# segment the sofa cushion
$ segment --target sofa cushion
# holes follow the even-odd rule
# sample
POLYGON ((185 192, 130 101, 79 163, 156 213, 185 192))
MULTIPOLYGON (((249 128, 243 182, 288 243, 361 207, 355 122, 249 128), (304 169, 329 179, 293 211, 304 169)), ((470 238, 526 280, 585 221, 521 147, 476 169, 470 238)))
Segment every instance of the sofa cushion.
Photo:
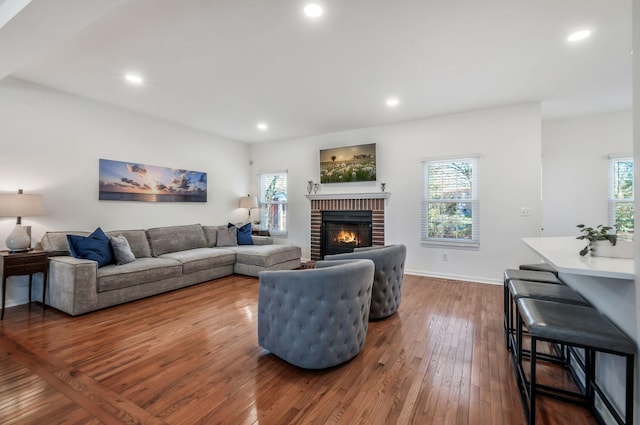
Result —
POLYGON ((181 276, 182 272, 182 264, 175 260, 155 258, 140 258, 130 263, 118 266, 114 265, 109 265, 99 269, 97 273, 97 288, 98 292, 119 289, 134 286, 145 283, 181 276))
POLYGON ((230 223, 228 225, 229 228, 234 227, 236 228, 237 238, 237 245, 253 245, 252 234, 252 229, 251 222, 238 227, 230 223))
POLYGON ((244 246, 229 247, 225 249, 236 252, 236 262, 239 263, 264 267, 269 267, 287 261, 301 258, 301 251, 300 247, 289 245, 242 245, 244 246))
POLYGON ((128 242, 132 252, 136 258, 144 258, 151 257, 151 251, 147 237, 147 236, 144 230, 122 230, 118 231, 110 231, 105 233, 109 236, 118 236, 122 235, 126 238, 128 242))
POLYGON ((216 246, 217 238, 217 234, 218 228, 221 226, 202 226, 207 242, 207 247, 214 247, 216 246))
POLYGON ((231 265, 235 263, 236 256, 234 252, 224 249, 200 248, 196 249, 164 254, 158 258, 174 260, 180 262, 183 266, 183 274, 193 273, 198 271, 226 265, 231 265))
POLYGON ((203 248, 207 247, 207 243, 203 229, 199 223, 192 225, 188 225, 165 227, 154 228, 146 230, 153 257, 157 257, 163 254, 199 248, 203 248))
POLYGON ((135 256, 131 250, 130 245, 125 237, 121 235, 117 236, 110 236, 109 238, 115 260, 117 265, 122 265, 130 263, 136 260, 135 256))
POLYGON ((216 247, 228 247, 237 246, 237 228, 234 226, 228 228, 222 227, 218 227, 216 247))
POLYGON ((110 243, 109 237, 105 235, 101 228, 99 226, 95 231, 88 236, 67 235, 67 240, 71 254, 74 258, 96 261, 99 268, 110 264, 113 260, 113 255, 110 243))
POLYGON ((71 255, 67 239, 67 235, 88 236, 91 232, 79 231, 55 231, 53 232, 46 232, 41 240, 42 249, 48 252, 50 256, 57 255, 71 255))

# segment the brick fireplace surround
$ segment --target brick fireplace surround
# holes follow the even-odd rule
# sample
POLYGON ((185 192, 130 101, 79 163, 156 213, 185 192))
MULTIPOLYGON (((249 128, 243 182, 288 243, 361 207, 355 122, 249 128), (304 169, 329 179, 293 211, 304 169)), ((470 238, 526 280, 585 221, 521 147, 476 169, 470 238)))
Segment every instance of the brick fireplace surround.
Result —
POLYGON ((379 193, 326 194, 318 195, 306 195, 311 202, 311 234, 310 236, 311 248, 310 252, 311 260, 320 260, 321 250, 321 239, 322 211, 372 211, 372 241, 373 245, 384 245, 385 241, 385 200, 389 198, 390 193, 386 192, 379 193))

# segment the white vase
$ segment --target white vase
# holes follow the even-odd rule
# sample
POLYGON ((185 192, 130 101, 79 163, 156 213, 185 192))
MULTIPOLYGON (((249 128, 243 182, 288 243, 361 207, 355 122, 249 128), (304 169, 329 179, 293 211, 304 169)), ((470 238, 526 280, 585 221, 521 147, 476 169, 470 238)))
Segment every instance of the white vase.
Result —
POLYGON ((31 239, 27 233, 20 224, 17 224, 14 229, 9 235, 6 241, 7 248, 11 251, 27 251, 30 247, 31 239))
POLYGON ((633 241, 618 241, 615 246, 606 240, 595 241, 593 252, 592 250, 591 255, 597 257, 620 258, 630 259, 634 258, 633 245, 633 241))

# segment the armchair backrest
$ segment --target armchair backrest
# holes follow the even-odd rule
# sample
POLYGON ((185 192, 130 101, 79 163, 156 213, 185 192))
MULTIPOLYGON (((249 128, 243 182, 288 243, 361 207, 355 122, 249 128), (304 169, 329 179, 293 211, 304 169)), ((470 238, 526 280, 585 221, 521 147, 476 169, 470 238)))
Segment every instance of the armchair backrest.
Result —
POLYGON ((401 244, 376 247, 357 248, 354 252, 341 254, 329 255, 325 256, 325 260, 371 259, 375 265, 374 283, 373 286, 370 319, 379 319, 387 317, 396 312, 401 302, 401 296, 404 271, 404 267, 406 256, 406 246, 401 244))
POLYGON ((258 325, 258 339, 259 345, 296 366, 312 369, 327 368, 344 362, 355 356, 364 346, 368 324, 374 268, 373 261, 362 260, 360 261, 331 265, 314 269, 283 271, 262 271, 259 276, 258 325))

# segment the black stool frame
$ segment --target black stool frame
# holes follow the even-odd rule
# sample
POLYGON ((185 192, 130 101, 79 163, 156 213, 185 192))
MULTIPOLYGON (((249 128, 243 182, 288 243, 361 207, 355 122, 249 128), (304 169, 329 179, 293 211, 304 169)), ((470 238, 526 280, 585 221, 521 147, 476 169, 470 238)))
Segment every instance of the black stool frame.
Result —
MULTIPOLYGON (((503 323, 505 334, 505 341, 507 349, 511 350, 511 341, 509 335, 515 331, 512 324, 510 305, 511 301, 510 294, 508 287, 508 283, 511 278, 507 279, 506 273, 503 280, 503 313, 504 311, 503 323)), ((520 280, 523 280, 535 282, 548 283, 542 280, 538 281, 524 278, 520 278, 520 280)), ((543 272, 544 273, 550 273, 557 277, 559 276, 556 270, 555 272, 547 271, 543 272)), ((551 284, 563 284, 561 280, 557 279, 559 280, 555 283, 549 283, 551 284)), ((518 269, 520 270, 527 271, 527 269, 522 269, 518 269)), ((506 270, 505 273, 508 271, 510 270, 506 270)), ((529 271, 535 271, 533 270, 528 270, 529 271)))
MULTIPOLYGON (((522 349, 522 343, 517 338, 517 330, 513 323, 514 321, 514 314, 519 315, 514 298, 507 286, 505 286, 505 329, 507 344, 507 349, 511 352, 513 356, 517 355, 518 349, 524 358, 529 358, 530 354, 530 350, 522 349)), ((551 344, 555 354, 537 353, 537 358, 543 360, 568 366, 569 357, 568 356, 567 347, 561 343, 551 344)), ((521 329, 522 334, 528 334, 527 330, 521 329)), ((583 371, 586 369, 582 366, 583 371)))
POLYGON ((602 348, 583 345, 573 343, 569 346, 566 342, 553 339, 537 337, 529 334, 531 341, 531 347, 529 352, 530 366, 529 380, 527 380, 522 361, 525 355, 522 347, 523 331, 523 321, 516 303, 515 308, 517 319, 515 349, 511 351, 521 400, 528 425, 535 425, 536 401, 536 395, 544 396, 588 407, 600 423, 604 423, 600 414, 595 408, 595 397, 596 393, 616 422, 620 425, 633 425, 635 355, 602 348), (583 387, 570 367, 571 375, 582 392, 578 393, 537 383, 536 378, 537 361, 540 356, 536 353, 538 341, 568 346, 568 361, 572 355, 580 364, 580 359, 575 353, 574 348, 581 348, 585 350, 585 362, 579 366, 584 366, 585 382, 583 387), (597 352, 607 353, 621 356, 626 358, 625 406, 624 419, 618 412, 596 381, 595 377, 597 352))

